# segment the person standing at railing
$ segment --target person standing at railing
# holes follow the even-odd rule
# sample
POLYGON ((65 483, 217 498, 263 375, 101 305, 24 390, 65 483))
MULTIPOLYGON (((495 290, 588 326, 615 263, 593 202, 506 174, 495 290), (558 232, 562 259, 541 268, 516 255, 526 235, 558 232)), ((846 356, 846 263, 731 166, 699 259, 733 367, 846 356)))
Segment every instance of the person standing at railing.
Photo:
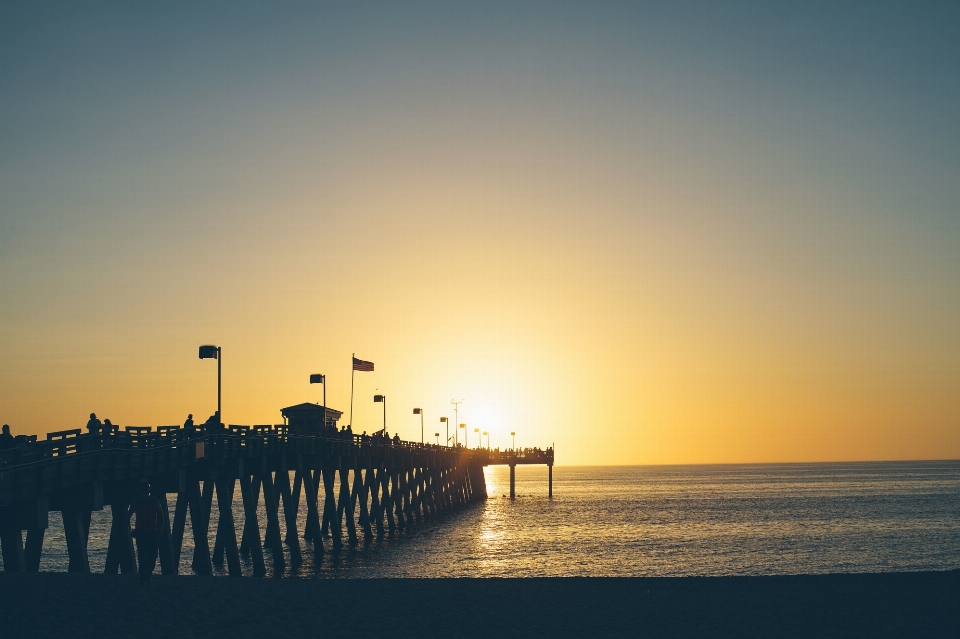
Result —
POLYGON ((219 412, 215 410, 215 413, 209 417, 206 421, 203 426, 205 433, 216 433, 220 432, 221 428, 219 412))
POLYGON ((15 440, 10 432, 10 428, 8 424, 3 424, 2 428, 2 432, 0 432, 0 450, 7 450, 15 447, 15 440))
POLYGON ((163 509, 159 500, 151 491, 150 483, 141 484, 141 492, 131 505, 128 512, 128 519, 136 514, 135 528, 132 534, 137 543, 137 554, 139 569, 140 583, 145 584, 150 582, 156 563, 158 553, 159 531, 160 525, 165 525, 163 509))
POLYGON ((101 434, 104 436, 112 436, 115 432, 116 428, 109 419, 104 419, 101 429, 101 434))
POLYGON ((192 414, 188 414, 188 416, 183 425, 183 434, 186 439, 191 439, 195 436, 196 432, 196 427, 195 427, 192 414))
POLYGON ((89 434, 98 435, 101 433, 102 427, 102 423, 97 417, 95 413, 90 413, 90 418, 87 423, 86 426, 89 434))

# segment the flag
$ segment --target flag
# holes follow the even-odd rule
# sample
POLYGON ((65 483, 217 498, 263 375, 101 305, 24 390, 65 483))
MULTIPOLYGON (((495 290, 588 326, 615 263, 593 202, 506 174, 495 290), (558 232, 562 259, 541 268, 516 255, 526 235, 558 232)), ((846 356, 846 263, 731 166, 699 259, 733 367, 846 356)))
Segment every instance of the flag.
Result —
POLYGON ((353 357, 353 371, 374 372, 374 363, 366 361, 353 357))

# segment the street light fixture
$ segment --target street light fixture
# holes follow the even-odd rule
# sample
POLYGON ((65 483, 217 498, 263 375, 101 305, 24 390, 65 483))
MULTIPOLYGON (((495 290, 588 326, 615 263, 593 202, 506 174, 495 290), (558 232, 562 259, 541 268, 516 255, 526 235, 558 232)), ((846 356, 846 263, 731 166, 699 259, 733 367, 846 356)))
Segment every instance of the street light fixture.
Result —
POLYGON ((413 408, 413 414, 419 414, 421 417, 421 444, 425 443, 424 442, 424 435, 423 414, 421 408, 413 408))
POLYGON ((319 383, 323 385, 323 420, 320 429, 320 433, 322 436, 326 428, 326 398, 325 375, 321 374, 310 374, 310 384, 319 383))
POLYGON ((467 436, 468 434, 466 429, 467 425, 465 423, 461 423, 460 425, 459 423, 459 428, 464 429, 465 436, 465 447, 467 447, 467 436))
POLYGON ((512 450, 515 450, 515 432, 511 431, 510 436, 511 434, 512 440, 512 450))
POLYGON ((383 432, 386 436, 385 417, 385 409, 386 411, 385 404, 386 404, 385 395, 374 395, 374 402, 383 402, 383 432))
POLYGON ((474 428, 474 432, 477 433, 478 443, 478 448, 482 448, 482 437, 480 434, 480 429, 478 428, 474 428))
POLYGON ((436 442, 438 446, 439 444, 439 432, 437 432, 436 434, 435 432, 436 442))
POLYGON ((488 451, 490 449, 490 445, 489 432, 487 431, 483 431, 483 435, 487 436, 488 443, 487 447, 488 451))
POLYGON ((218 364, 218 393, 217 402, 218 430, 223 422, 223 418, 221 410, 221 396, 222 384, 221 368, 222 356, 221 347, 212 345, 203 345, 199 347, 199 359, 208 359, 212 358, 217 360, 218 364))
POLYGON ((450 437, 449 436, 449 421, 447 417, 440 417, 440 422, 446 424, 446 435, 445 446, 449 446, 450 437))

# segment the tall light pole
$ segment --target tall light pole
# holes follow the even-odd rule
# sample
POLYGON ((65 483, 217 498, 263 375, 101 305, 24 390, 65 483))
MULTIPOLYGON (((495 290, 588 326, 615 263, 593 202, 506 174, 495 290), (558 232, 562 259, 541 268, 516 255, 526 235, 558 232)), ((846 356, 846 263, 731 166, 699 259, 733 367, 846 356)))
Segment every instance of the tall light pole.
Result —
POLYGON ((490 445, 489 432, 487 431, 483 431, 482 435, 488 436, 487 437, 488 444, 487 447, 488 451, 490 449, 490 445))
POLYGON ((436 442, 438 446, 439 444, 439 432, 437 432, 436 434, 435 432, 436 442))
POLYGON ((325 379, 325 375, 321 374, 310 374, 310 384, 319 383, 323 385, 323 416, 319 434, 322 435, 326 427, 326 398, 325 379))
POLYGON ((474 428, 474 432, 477 433, 478 444, 478 448, 482 448, 482 437, 480 434, 480 429, 478 428, 474 428))
POLYGON ((445 423, 446 425, 446 435, 445 446, 449 446, 449 439, 450 441, 449 432, 449 421, 447 417, 440 417, 440 422, 445 423))
POLYGON ((467 429, 466 431, 467 426, 465 423, 461 423, 460 425, 459 423, 459 428, 464 429, 465 445, 463 446, 468 447, 468 434, 467 429))
POLYGON ((510 436, 511 434, 512 440, 512 450, 515 450, 515 432, 511 431, 510 436))
POLYGON ((421 417, 421 444, 425 443, 424 442, 424 435, 423 414, 421 408, 413 408, 413 414, 419 414, 421 417))
POLYGON ((203 345, 199 347, 199 359, 206 359, 212 358, 217 360, 218 364, 218 385, 217 402, 218 430, 220 430, 220 424, 224 424, 221 409, 221 383, 222 379, 221 374, 221 368, 222 356, 221 347, 212 345, 203 345))
POLYGON ((385 406, 386 402, 385 399, 385 395, 374 395, 374 402, 383 402, 383 429, 384 435, 386 435, 385 420, 385 406))
MULTIPOLYGON (((451 404, 455 405, 455 423, 459 423, 458 419, 458 410, 459 404, 464 403, 464 398, 459 400, 451 400, 451 404)), ((458 431, 455 431, 455 446, 457 442, 457 435, 458 431)))

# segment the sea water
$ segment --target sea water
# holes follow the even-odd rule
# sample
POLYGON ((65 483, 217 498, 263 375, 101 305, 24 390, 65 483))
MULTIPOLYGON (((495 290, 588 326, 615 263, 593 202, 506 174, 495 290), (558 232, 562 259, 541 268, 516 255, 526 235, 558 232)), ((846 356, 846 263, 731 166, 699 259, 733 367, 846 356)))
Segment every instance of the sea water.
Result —
MULTIPOLYGON (((752 465, 596 467, 555 466, 553 499, 547 499, 547 469, 543 466, 517 466, 516 501, 509 500, 509 470, 505 467, 486 468, 488 500, 409 528, 400 534, 351 547, 334 552, 329 538, 323 542, 324 552, 301 540, 302 561, 296 566, 285 544, 282 564, 264 550, 268 575, 309 578, 420 577, 626 576, 743 575, 941 570, 960 568, 960 461, 752 465)), ((66 572, 68 561, 60 513, 50 513, 40 570, 66 572)), ((88 553, 92 572, 103 571, 110 528, 110 508, 92 514, 88 553)), ((193 537, 188 518, 180 564, 180 574, 192 574, 193 537)), ((238 489, 233 508, 239 538, 243 511, 238 489)), ((209 531, 211 553, 218 520, 218 510, 215 498, 209 531)), ((301 502, 299 528, 302 532, 307 509, 301 502)), ((252 563, 242 560, 243 574, 253 574, 252 563)), ((267 522, 261 501, 261 538, 267 522)), ((214 567, 215 574, 224 575, 226 568, 214 567)), ((281 506, 281 530, 286 534, 281 506)), ((168 500, 172 514, 175 495, 168 500)))

